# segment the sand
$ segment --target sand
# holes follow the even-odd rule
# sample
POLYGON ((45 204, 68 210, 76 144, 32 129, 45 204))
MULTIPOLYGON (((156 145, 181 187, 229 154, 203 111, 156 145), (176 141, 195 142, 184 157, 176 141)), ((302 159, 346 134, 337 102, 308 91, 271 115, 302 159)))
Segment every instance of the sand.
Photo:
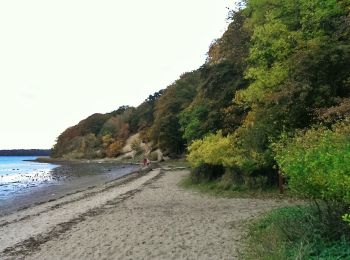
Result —
POLYGON ((146 174, 133 174, 102 186, 77 193, 27 209, 0 218, 0 259, 166 259, 238 259, 242 237, 245 230, 245 223, 250 219, 275 207, 281 206, 282 202, 273 200, 216 198, 180 188, 177 183, 189 172, 185 170, 167 171, 159 169, 155 169, 146 174))

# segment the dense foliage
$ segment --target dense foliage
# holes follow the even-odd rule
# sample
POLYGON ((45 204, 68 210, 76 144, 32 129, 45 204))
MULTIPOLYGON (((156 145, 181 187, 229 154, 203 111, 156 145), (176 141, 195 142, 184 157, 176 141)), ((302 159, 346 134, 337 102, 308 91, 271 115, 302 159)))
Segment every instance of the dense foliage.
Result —
POLYGON ((231 11, 228 18, 230 22, 225 33, 211 44, 205 64, 195 71, 185 73, 167 88, 149 96, 141 105, 135 108, 126 106, 107 114, 95 114, 82 121, 76 126, 69 128, 60 135, 53 150, 53 156, 75 158, 114 157, 119 155, 126 140, 131 134, 140 133, 141 140, 151 144, 152 148, 160 148, 166 155, 175 156, 183 154, 188 146, 188 158, 191 164, 195 168, 213 165, 223 167, 233 175, 244 177, 268 177, 270 183, 274 182, 278 166, 285 167, 276 162, 276 154, 272 147, 277 147, 281 134, 286 132, 291 133, 317 125, 322 125, 326 129, 350 115, 350 4, 348 0, 299 0, 295 1, 281 0, 246 0, 239 11, 231 11))
MULTIPOLYGON (((187 153, 187 158, 193 169, 193 179, 197 182, 216 179, 224 187, 236 187, 241 184, 252 187, 276 184, 277 171, 282 171, 287 177, 289 187, 301 195, 308 197, 317 203, 320 212, 329 212, 320 217, 328 223, 328 227, 334 227, 332 232, 338 239, 349 223, 350 189, 350 129, 349 125, 350 111, 350 0, 246 0, 238 11, 231 11, 228 18, 230 23, 222 37, 211 44, 205 64, 196 70, 184 74, 170 86, 150 96, 137 108, 124 106, 108 114, 95 114, 64 131, 58 138, 51 155, 55 157, 82 158, 113 157, 120 155, 127 138, 138 132, 142 142, 150 144, 152 149, 159 148, 167 155, 174 157, 187 153)), ((132 146, 139 151, 139 141, 132 146)))
POLYGON ((350 255, 349 236, 343 236, 339 239, 335 239, 332 231, 326 223, 320 221, 317 208, 308 206, 296 206, 292 207, 287 207, 273 210, 254 223, 250 228, 249 241, 244 255, 244 259, 305 259, 349 259, 350 255))
MULTIPOLYGON (((272 144, 277 142, 283 132, 292 132, 322 123, 326 127, 337 121, 344 119, 349 114, 350 44, 349 1, 311 1, 301 0, 297 1, 249 0, 240 12, 236 13, 232 18, 242 22, 234 24, 237 35, 244 32, 244 39, 248 44, 248 52, 243 52, 243 59, 237 59, 243 67, 241 78, 248 80, 248 86, 236 90, 232 104, 225 109, 226 113, 223 121, 229 122, 230 127, 220 126, 222 132, 199 141, 194 141, 189 148, 189 160, 194 167, 202 163, 214 163, 235 169, 234 174, 252 175, 274 175, 275 162, 272 144), (225 149, 218 157, 209 152, 225 149)), ((208 53, 214 57, 209 60, 222 60, 224 46, 220 49, 215 45, 226 44, 226 40, 218 40, 208 53)), ((202 110, 194 110, 193 115, 201 115, 202 110)), ((233 41, 230 49, 237 48, 233 41)), ((198 119, 191 127, 198 125, 198 119)), ((227 54, 227 59, 231 58, 232 54, 227 54)), ((197 134, 202 131, 191 131, 197 134)))
POLYGON ((231 11, 228 18, 230 22, 225 33, 211 44, 205 64, 195 71, 185 73, 177 80, 165 89, 149 96, 141 105, 135 108, 126 106, 107 114, 95 114, 82 121, 76 126, 69 128, 60 135, 53 150, 53 156, 78 158, 111 157, 119 156, 127 138, 132 134, 139 133, 142 141, 152 144, 152 148, 160 148, 166 155, 175 156, 183 154, 188 146, 188 158, 193 168, 211 165, 222 166, 233 174, 245 177, 267 176, 270 182, 274 183, 278 164, 275 159, 273 144, 278 143, 282 132, 292 133, 321 124, 326 128, 350 115, 350 4, 348 0, 299 0, 295 1, 281 0, 246 0, 239 11, 231 11))
MULTIPOLYGON (((208 165, 221 165, 228 169, 233 177, 227 178, 227 169, 221 177, 222 181, 229 179, 233 182, 247 178, 256 179, 260 174, 272 181, 279 167, 287 177, 288 186, 300 195, 312 199, 319 210, 319 219, 314 221, 324 223, 323 229, 328 228, 334 239, 334 248, 340 247, 349 251, 349 242, 340 243, 341 237, 349 232, 342 219, 349 223, 349 205, 350 170, 348 166, 350 147, 348 115, 349 117, 350 73, 350 1, 274 1, 270 0, 258 1, 248 1, 243 13, 247 16, 245 26, 251 33, 251 37, 244 75, 249 82, 249 86, 236 92, 231 109, 241 116, 241 121, 236 121, 236 128, 226 136, 218 133, 193 142, 189 149, 188 159, 192 166, 198 169, 208 165)), ((329 251, 319 252, 316 256, 336 255, 332 245, 329 251)), ((318 239, 314 246, 327 236, 318 239)))
POLYGON ((228 131, 210 134, 199 140, 194 140, 189 147, 188 161, 198 171, 205 172, 208 165, 222 166, 226 169, 220 178, 234 182, 249 178, 254 180, 264 175, 271 184, 279 168, 287 176, 288 186, 299 194, 312 199, 319 208, 320 217, 336 239, 340 239, 341 235, 349 232, 340 219, 349 222, 349 205, 350 169, 348 165, 350 148, 349 129, 348 125, 350 89, 350 2, 330 0, 326 1, 296 1, 252 0, 246 2, 245 8, 241 11, 245 16, 244 28, 251 33, 244 71, 242 75, 248 82, 248 86, 241 89, 236 89, 232 105, 225 110, 235 112, 225 117, 234 118, 235 126, 228 131), (228 178, 230 172, 232 177, 228 178))
POLYGON ((247 81, 243 76, 249 44, 250 32, 244 28, 245 16, 242 12, 232 13, 231 22, 227 30, 221 38, 214 41, 209 50, 207 62, 197 70, 183 74, 179 79, 165 89, 151 95, 139 106, 135 108, 124 106, 113 112, 105 114, 95 114, 85 119, 75 126, 68 128, 58 138, 52 156, 56 157, 79 158, 114 157, 119 155, 127 137, 138 132, 143 142, 151 142, 153 148, 159 147, 166 155, 175 156, 183 154, 188 144, 195 140, 203 137, 208 133, 214 133, 222 128, 224 134, 231 132, 241 121, 245 111, 238 107, 232 107, 232 100, 236 91, 247 87, 247 81))
POLYGON ((350 159, 350 126, 348 121, 334 125, 332 129, 328 129, 324 127, 312 128, 306 131, 298 131, 294 137, 285 137, 277 144, 273 147, 276 153, 276 160, 283 172, 287 173, 290 179, 289 183, 289 187, 301 194, 314 199, 321 199, 327 201, 337 201, 345 204, 350 205, 350 167, 349 163, 350 159))
POLYGON ((183 74, 181 77, 165 90, 163 94, 159 99, 155 106, 154 115, 154 121, 151 130, 151 140, 167 154, 172 155, 180 154, 184 152, 184 141, 182 137, 179 120, 179 113, 189 105, 197 93, 197 88, 200 80, 199 75, 199 71, 194 71, 192 72, 183 74))

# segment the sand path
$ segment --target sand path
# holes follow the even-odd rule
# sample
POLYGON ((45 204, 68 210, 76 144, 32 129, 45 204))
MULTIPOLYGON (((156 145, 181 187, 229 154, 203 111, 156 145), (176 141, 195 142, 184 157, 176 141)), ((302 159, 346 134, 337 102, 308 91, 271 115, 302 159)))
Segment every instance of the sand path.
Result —
POLYGON ((91 189, 9 215, 0 219, 0 258, 5 259, 166 259, 238 259, 239 244, 245 221, 274 207, 280 206, 281 202, 270 200, 213 198, 193 191, 184 190, 177 185, 183 176, 189 173, 185 170, 177 171, 163 171, 158 168, 148 173, 140 176, 135 174, 98 188, 91 189))

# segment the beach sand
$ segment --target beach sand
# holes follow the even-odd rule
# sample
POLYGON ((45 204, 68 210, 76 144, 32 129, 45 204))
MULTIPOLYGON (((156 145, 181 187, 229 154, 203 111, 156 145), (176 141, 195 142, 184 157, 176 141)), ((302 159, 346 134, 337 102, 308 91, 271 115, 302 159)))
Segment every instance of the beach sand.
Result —
POLYGON ((0 218, 0 259, 166 259, 238 259, 246 221, 275 207, 281 206, 283 202, 272 200, 215 198, 192 191, 183 189, 177 185, 183 177, 190 172, 186 170, 167 171, 159 169, 155 169, 146 174, 135 173, 102 186, 73 194, 62 198, 26 209, 14 213, 0 218))

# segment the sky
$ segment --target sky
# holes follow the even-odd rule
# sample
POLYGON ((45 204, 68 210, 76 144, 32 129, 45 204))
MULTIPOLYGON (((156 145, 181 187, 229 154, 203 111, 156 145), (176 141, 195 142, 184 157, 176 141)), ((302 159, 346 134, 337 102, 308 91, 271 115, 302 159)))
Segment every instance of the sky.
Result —
POLYGON ((227 27, 228 8, 234 8, 235 0, 130 0, 126 1, 112 0, 13 0, 0 2, 0 149, 10 149, 51 148, 59 134, 68 127, 76 124, 81 120, 94 113, 104 113, 112 111, 123 105, 137 106, 151 94, 168 86, 184 72, 196 69, 204 63, 210 43, 221 36, 227 27))

